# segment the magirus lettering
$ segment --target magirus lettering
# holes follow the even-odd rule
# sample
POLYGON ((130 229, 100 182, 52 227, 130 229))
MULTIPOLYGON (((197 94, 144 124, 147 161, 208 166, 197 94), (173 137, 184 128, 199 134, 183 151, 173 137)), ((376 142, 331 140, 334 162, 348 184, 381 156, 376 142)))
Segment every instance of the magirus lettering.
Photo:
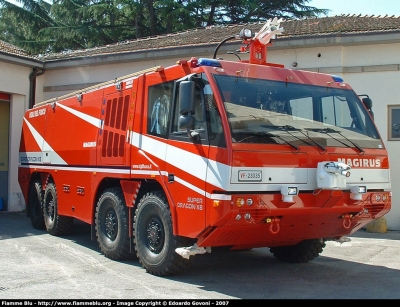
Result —
POLYGON ((379 159, 372 159, 360 158, 348 159, 342 158, 338 158, 338 162, 341 162, 346 164, 354 168, 362 167, 367 168, 377 168, 381 167, 381 160, 379 159))

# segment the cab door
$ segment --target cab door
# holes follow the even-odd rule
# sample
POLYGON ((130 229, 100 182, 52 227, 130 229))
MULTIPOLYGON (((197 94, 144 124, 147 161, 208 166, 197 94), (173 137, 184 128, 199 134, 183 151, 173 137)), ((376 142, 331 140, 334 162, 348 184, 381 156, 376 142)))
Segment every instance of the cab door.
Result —
POLYGON ((210 146, 207 134, 207 128, 205 119, 204 98, 201 88, 195 87, 195 93, 194 108, 192 114, 193 122, 189 130, 179 128, 179 91, 178 91, 170 113, 171 119, 166 156, 166 168, 168 179, 168 187, 174 200, 176 215, 179 221, 177 224, 178 235, 193 237, 197 236, 199 232, 204 229, 206 221, 206 179, 209 160, 208 159, 210 146))

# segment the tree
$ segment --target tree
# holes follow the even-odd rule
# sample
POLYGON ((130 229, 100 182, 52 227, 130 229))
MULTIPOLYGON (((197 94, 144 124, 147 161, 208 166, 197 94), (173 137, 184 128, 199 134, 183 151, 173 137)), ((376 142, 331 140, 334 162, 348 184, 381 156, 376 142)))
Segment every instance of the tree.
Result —
POLYGON ((272 1, 260 0, 114 0, 55 0, 51 3, 43 0, 18 0, 19 6, 6 0, 0 0, 0 39, 19 47, 32 54, 48 53, 88 48, 149 36, 171 33, 204 26, 257 22, 262 22, 274 17, 289 19, 319 16, 329 11, 325 9, 319 9, 306 5, 311 0, 276 0, 272 1))
POLYGON ((1 39, 25 50, 29 53, 36 53, 46 49, 51 44, 50 40, 44 40, 38 37, 38 33, 41 29, 54 26, 55 22, 50 14, 51 6, 49 3, 41 0, 37 1, 31 0, 20 0, 22 7, 4 0, 0 0, 1 9, 0 10, 0 39, 1 39))

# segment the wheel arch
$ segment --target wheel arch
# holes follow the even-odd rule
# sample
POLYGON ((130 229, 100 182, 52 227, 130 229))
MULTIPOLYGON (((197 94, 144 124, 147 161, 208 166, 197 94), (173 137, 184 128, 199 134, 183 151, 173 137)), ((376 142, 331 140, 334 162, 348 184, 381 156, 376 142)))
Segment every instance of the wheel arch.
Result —
POLYGON ((93 197, 93 201, 91 209, 91 219, 90 223, 93 227, 95 223, 96 206, 101 196, 106 189, 114 187, 120 187, 119 179, 106 177, 99 183, 95 191, 95 197, 93 197))
POLYGON ((129 179, 111 178, 107 177, 102 180, 97 187, 93 201, 92 212, 92 224, 95 218, 96 206, 101 196, 105 190, 111 188, 115 187, 119 187, 122 189, 127 207, 134 208, 142 196, 149 191, 162 189, 161 185, 157 181, 153 180, 135 179, 129 179))
POLYGON ((174 235, 177 230, 176 215, 175 206, 171 205, 172 200, 168 192, 164 189, 162 184, 155 180, 139 179, 124 179, 108 178, 104 178, 98 186, 96 191, 96 195, 93 200, 91 219, 91 225, 94 225, 96 210, 96 205, 102 194, 106 189, 114 187, 121 187, 125 199, 126 205, 129 208, 130 218, 133 218, 133 210, 137 205, 141 198, 149 191, 162 190, 166 197, 168 201, 168 205, 170 209, 173 225, 173 229, 174 235))
POLYGON ((177 208, 173 205, 173 201, 171 196, 166 187, 159 182, 155 180, 140 180, 141 185, 139 190, 135 201, 133 205, 133 208, 135 208, 140 200, 147 192, 152 191, 161 190, 164 194, 167 200, 169 209, 171 214, 172 221, 173 233, 176 234, 177 232, 177 225, 176 221, 177 217, 175 208, 177 208))

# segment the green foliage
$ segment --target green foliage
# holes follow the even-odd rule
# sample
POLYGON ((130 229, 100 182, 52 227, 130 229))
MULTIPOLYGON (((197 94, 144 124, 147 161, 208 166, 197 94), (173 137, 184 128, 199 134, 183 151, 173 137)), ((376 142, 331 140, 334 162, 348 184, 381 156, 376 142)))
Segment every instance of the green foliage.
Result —
POLYGON ((276 0, 272 1, 246 0, 92 0, 55 0, 51 3, 43 0, 17 0, 17 5, 6 0, 0 0, 0 39, 23 49, 28 53, 33 54, 51 53, 79 49, 84 49, 144 37, 177 32, 198 27, 223 24, 231 24, 255 22, 262 22, 275 17, 288 19, 310 17, 326 14, 328 10, 315 8, 306 5, 311 0, 276 0))

